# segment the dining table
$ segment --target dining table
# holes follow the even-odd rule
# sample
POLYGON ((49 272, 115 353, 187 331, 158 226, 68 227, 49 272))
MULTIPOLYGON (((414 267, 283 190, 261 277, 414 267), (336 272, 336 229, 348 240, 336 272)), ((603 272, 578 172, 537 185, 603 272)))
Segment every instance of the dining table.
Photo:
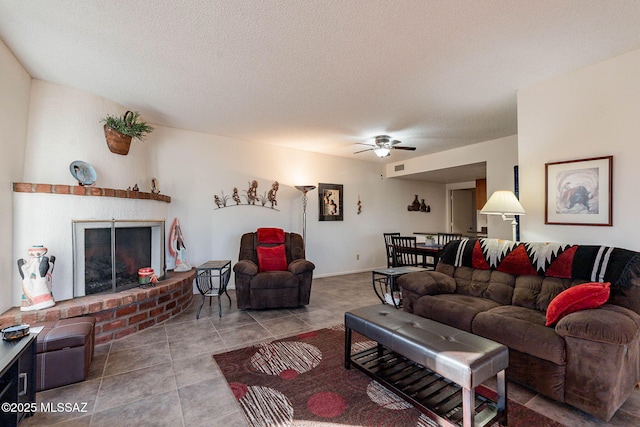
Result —
POLYGON ((430 268, 434 269, 439 259, 443 249, 444 245, 421 243, 417 243, 415 249, 416 255, 422 258, 421 266, 425 268, 430 268), (431 258, 432 260, 430 263, 427 258, 431 258))
POLYGON ((420 266, 430 269, 434 269, 439 259, 445 245, 441 245, 430 241, 428 242, 416 243, 415 249, 414 247, 397 246, 393 249, 397 252, 415 253, 417 257, 421 258, 420 266), (430 263, 429 259, 433 260, 430 263))

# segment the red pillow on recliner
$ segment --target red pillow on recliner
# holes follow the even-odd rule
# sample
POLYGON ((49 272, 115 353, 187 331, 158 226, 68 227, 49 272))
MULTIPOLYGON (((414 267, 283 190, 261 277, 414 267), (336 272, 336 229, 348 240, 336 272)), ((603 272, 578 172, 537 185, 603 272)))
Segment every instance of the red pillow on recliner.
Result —
POLYGON ((606 303, 610 295, 610 282, 593 282, 591 283, 586 283, 568 288, 557 295, 550 303, 546 312, 546 326, 551 326, 567 315, 574 312, 587 309, 597 308, 606 303))
POLYGON ((274 271, 286 271, 288 266, 286 257, 285 246, 283 243, 282 245, 272 246, 258 246, 256 249, 259 267, 259 272, 274 271))
POLYGON ((285 239, 285 233, 283 229, 279 228, 257 228, 257 239, 258 243, 267 244, 271 244, 284 243, 285 239))

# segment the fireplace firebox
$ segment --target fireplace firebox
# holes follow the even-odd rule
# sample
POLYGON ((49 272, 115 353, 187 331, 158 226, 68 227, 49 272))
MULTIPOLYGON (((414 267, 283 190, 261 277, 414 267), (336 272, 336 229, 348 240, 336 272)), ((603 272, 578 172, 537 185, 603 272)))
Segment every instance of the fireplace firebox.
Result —
POLYGON ((165 228, 165 221, 128 221, 113 220, 109 221, 73 221, 74 293, 74 297, 111 292, 116 292, 138 286, 138 269, 150 266, 161 280, 165 274, 164 232, 165 228))

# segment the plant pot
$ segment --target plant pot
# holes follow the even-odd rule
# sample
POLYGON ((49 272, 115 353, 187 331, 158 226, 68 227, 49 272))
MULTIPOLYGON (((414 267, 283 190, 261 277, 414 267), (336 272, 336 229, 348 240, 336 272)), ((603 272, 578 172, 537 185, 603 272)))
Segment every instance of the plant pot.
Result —
POLYGON ((131 136, 125 135, 111 128, 105 124, 104 127, 104 131, 108 147, 110 151, 116 154, 127 155, 129 151, 132 138, 131 136))

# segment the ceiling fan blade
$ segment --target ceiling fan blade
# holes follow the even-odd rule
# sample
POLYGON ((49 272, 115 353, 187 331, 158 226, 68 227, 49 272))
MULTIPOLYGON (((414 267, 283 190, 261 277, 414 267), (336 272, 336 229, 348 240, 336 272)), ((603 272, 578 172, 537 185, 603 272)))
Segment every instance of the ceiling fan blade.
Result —
POLYGON ((370 151, 374 150, 374 148, 370 148, 368 149, 367 149, 355 152, 352 154, 356 154, 368 151, 370 151))
POLYGON ((357 142, 355 144, 363 145, 373 147, 374 145, 369 143, 357 142))
POLYGON ((390 148, 395 149, 411 151, 415 151, 416 149, 416 147, 407 147, 393 146, 390 148))

